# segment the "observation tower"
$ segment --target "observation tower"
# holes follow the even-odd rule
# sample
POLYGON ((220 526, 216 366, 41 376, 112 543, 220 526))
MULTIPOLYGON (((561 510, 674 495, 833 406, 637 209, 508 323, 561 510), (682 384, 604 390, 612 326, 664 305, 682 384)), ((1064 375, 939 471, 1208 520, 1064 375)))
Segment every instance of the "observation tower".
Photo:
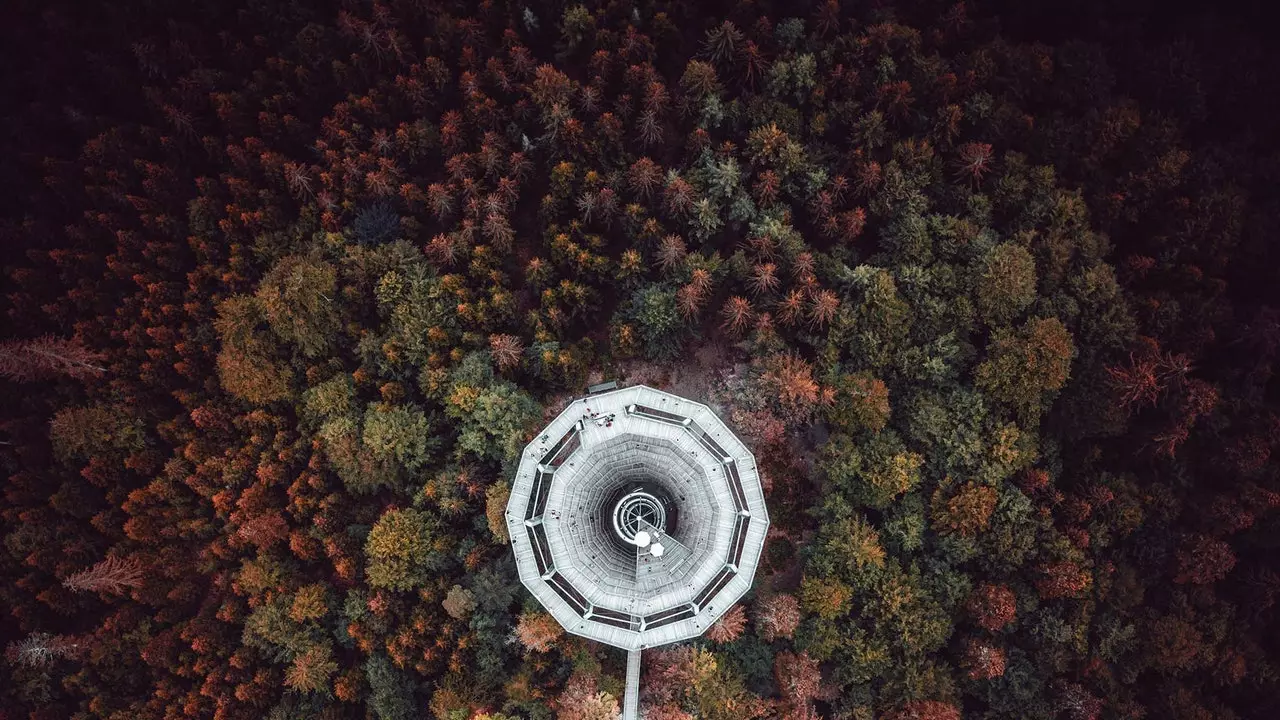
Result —
POLYGON ((505 514, 521 581, 568 632, 627 650, 628 654, 623 720, 637 718, 641 650, 700 636, 751 587, 768 528, 768 516, 754 456, 708 406, 642 385, 599 392, 573 401, 524 449, 505 514))

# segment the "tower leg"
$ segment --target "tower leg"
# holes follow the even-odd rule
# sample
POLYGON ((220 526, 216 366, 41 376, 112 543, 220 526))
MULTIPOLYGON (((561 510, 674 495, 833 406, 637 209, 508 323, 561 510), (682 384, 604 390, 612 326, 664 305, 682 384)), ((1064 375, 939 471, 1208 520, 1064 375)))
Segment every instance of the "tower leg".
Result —
POLYGON ((622 720, 638 720, 639 698, 639 688, 641 669, 641 650, 630 650, 627 656, 626 684, 624 698, 622 720))

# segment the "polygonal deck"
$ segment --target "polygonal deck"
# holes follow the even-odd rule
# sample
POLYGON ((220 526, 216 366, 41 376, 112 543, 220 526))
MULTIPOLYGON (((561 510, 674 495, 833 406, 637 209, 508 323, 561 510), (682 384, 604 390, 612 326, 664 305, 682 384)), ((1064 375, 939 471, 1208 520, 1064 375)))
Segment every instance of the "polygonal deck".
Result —
POLYGON ((514 482, 506 516, 522 582, 568 631, 631 651, 697 637, 750 588, 767 532, 768 516, 753 455, 707 406, 644 386, 635 386, 575 400, 525 448, 514 482), (670 558, 658 559, 638 549, 633 555, 607 541, 613 530, 604 502, 615 489, 641 477, 653 480, 654 474, 679 508, 680 524, 669 539, 679 546, 670 558))

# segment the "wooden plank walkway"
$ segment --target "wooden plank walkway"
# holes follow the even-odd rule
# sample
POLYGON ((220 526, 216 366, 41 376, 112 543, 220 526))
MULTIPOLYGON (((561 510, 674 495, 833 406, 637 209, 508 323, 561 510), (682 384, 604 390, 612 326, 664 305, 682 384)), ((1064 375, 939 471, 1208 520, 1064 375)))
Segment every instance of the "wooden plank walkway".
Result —
POLYGON ((630 650, 627 654, 627 667, 622 720, 639 720, 639 686, 641 670, 641 658, 642 652, 638 650, 630 650))

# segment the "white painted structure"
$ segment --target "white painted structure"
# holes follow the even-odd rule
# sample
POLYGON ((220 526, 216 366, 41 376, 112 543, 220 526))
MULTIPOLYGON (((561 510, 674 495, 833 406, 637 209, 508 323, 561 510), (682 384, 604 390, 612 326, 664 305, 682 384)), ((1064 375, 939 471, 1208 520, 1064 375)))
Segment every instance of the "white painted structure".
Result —
POLYGON ((768 528, 768 517, 754 456, 707 406, 644 386, 632 386, 575 400, 524 449, 505 514, 522 582, 567 631, 628 650, 627 695, 624 699, 624 718, 636 718, 640 650, 692 638, 701 634, 750 588, 768 528))

